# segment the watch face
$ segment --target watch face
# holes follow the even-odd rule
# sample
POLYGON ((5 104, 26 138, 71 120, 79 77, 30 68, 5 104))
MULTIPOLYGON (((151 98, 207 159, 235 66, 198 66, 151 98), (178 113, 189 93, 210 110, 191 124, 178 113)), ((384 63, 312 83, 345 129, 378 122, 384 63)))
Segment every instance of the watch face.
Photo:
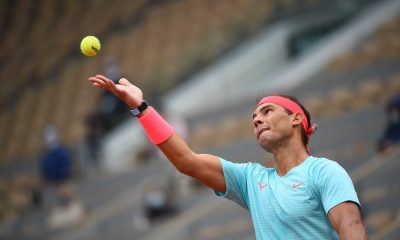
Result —
POLYGON ((133 116, 137 117, 141 112, 136 108, 135 109, 131 109, 130 111, 133 116))

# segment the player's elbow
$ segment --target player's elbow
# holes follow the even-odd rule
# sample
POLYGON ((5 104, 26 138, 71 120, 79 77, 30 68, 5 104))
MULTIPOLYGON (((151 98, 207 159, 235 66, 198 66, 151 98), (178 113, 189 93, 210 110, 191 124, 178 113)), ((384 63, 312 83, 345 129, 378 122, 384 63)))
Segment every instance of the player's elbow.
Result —
POLYGON ((175 166, 177 170, 181 173, 189 176, 193 176, 194 171, 195 167, 194 165, 195 163, 195 154, 191 153, 189 154, 187 154, 179 156, 179 158, 176 162, 175 166))
POLYGON ((186 175, 191 176, 190 174, 192 173, 192 168, 190 164, 188 163, 183 163, 175 166, 177 170, 181 173, 186 175))

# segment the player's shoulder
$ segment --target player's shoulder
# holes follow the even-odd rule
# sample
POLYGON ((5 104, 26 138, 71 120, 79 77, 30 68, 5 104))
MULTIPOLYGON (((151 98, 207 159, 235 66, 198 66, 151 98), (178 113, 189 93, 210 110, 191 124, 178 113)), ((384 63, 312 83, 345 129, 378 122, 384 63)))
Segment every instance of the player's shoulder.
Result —
POLYGON ((250 175, 262 173, 267 173, 265 172, 272 173, 274 170, 274 168, 269 168, 257 162, 233 162, 220 158, 223 168, 228 168, 233 169, 237 171, 243 171, 250 175))
POLYGON ((267 167, 257 162, 249 162, 247 166, 247 171, 250 175, 259 174, 266 174, 266 173, 270 174, 274 172, 275 170, 275 168, 273 168, 267 167))
POLYGON ((336 161, 326 158, 322 157, 318 157, 310 156, 308 161, 310 161, 309 171, 311 172, 320 171, 338 168, 342 168, 336 161))
POLYGON ((256 169, 259 167, 257 163, 251 162, 234 162, 227 160, 223 158, 219 158, 223 168, 230 168, 238 170, 240 169, 243 170, 256 169))
POLYGON ((331 172, 336 172, 331 170, 334 169, 338 167, 339 165, 334 161, 327 158, 321 157, 316 157, 310 156, 308 160, 306 161, 309 163, 308 170, 308 177, 315 187, 318 189, 322 182, 329 176, 331 172))

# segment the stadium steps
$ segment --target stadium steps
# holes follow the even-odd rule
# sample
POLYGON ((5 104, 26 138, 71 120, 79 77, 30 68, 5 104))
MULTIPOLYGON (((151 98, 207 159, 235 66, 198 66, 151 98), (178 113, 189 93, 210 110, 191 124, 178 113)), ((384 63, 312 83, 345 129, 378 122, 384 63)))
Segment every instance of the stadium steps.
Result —
POLYGON ((398 205, 398 200, 400 196, 400 186, 398 180, 398 174, 397 170, 400 166, 398 159, 400 155, 400 148, 394 146, 388 153, 376 155, 368 161, 363 164, 357 169, 351 172, 351 176, 355 179, 356 188, 358 188, 359 196, 361 202, 363 206, 363 212, 365 224, 368 232, 372 239, 382 239, 381 237, 377 238, 371 236, 385 235, 395 230, 392 226, 397 224, 398 218, 400 215, 400 208, 398 205))
POLYGON ((380 27, 373 36, 371 36, 361 43, 352 51, 347 52, 340 56, 330 63, 327 69, 329 74, 337 75, 342 73, 351 71, 351 69, 358 68, 364 65, 371 65, 378 62, 386 61, 392 59, 398 58, 400 48, 398 43, 399 39, 400 29, 399 21, 400 17, 398 17, 380 27))
MULTIPOLYGON (((396 219, 383 227, 380 231, 372 235, 371 234, 371 239, 379 240, 383 240, 394 239, 392 240, 398 239, 398 238, 400 235, 400 217, 396 217, 398 218, 396 219)), ((398 213, 398 216, 400 216, 400 213, 398 213)))

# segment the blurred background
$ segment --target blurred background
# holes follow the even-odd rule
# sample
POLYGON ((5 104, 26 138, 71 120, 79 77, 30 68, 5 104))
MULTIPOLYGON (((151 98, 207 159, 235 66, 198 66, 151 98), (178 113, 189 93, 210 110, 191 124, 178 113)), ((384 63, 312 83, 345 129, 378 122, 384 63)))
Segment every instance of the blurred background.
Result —
POLYGON ((43 0, 0 0, 0 239, 190 239, 194 240, 217 239, 256 239, 248 212, 228 200, 218 199, 211 190, 176 172, 149 142, 137 122, 129 114, 127 107, 110 94, 89 85, 87 78, 96 74, 103 74, 116 81, 121 77, 126 77, 142 89, 148 102, 157 107, 195 151, 215 154, 235 162, 255 161, 273 167, 273 159, 258 146, 252 131, 251 116, 257 101, 266 94, 277 92, 297 96, 311 113, 312 121, 318 124, 318 130, 311 139, 312 154, 336 160, 350 173, 363 206, 363 217, 370 239, 400 239, 400 149, 395 146, 400 137, 400 1, 396 0, 149 0, 97 0, 75 1, 43 0), (84 57, 79 50, 80 40, 87 35, 96 35, 102 42, 101 52, 96 57, 84 57))

